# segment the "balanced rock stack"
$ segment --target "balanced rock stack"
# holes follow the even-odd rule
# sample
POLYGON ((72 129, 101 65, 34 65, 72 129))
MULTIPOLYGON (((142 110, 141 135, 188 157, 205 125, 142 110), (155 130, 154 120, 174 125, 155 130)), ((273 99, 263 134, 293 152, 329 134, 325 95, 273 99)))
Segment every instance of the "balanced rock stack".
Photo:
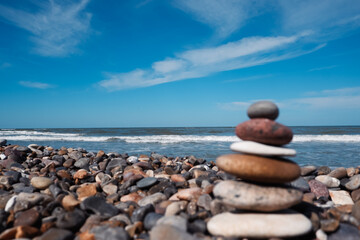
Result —
POLYGON ((216 161, 216 165, 222 170, 241 179, 240 181, 230 180, 223 181, 216 185, 213 191, 214 196, 221 200, 224 205, 234 207, 237 211, 241 209, 241 213, 233 213, 227 212, 216 215, 207 223, 208 230, 211 234, 229 237, 262 238, 302 236, 312 230, 311 221, 303 215, 288 209, 302 201, 303 192, 286 184, 300 177, 300 167, 294 162, 282 157, 296 155, 296 150, 280 147, 291 142, 293 135, 291 129, 274 121, 278 117, 279 111, 274 103, 267 101, 261 101, 251 105, 247 112, 250 120, 239 124, 236 128, 236 135, 243 140, 232 144, 230 149, 238 153, 219 156, 216 161))

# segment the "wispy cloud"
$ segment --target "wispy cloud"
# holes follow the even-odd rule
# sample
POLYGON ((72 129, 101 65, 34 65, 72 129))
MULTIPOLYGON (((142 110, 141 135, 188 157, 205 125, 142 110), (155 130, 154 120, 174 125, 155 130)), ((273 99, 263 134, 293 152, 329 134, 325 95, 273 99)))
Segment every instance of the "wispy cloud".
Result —
POLYGON ((223 83, 228 83, 244 81, 256 80, 261 79, 268 78, 274 76, 273 74, 265 74, 263 75, 257 75, 245 77, 233 79, 223 81, 223 83))
POLYGON ((330 65, 332 66, 328 66, 313 68, 308 70, 308 72, 319 71, 331 69, 338 67, 338 65, 330 65))
POLYGON ((292 1, 284 0, 280 0, 279 2, 283 20, 283 27, 288 33, 307 30, 312 30, 317 34, 312 36, 322 40, 328 40, 341 37, 348 31, 352 29, 360 26, 360 3, 356 0, 348 0, 345 5, 344 2, 340 0, 326 1, 328 0, 319 0, 315 1, 309 0, 296 0, 292 1))
POLYGON ((48 56, 62 57, 75 52, 77 46, 84 37, 89 32, 91 15, 88 13, 84 13, 84 9, 90 0, 81 0, 76 3, 65 1, 61 1, 49 0, 49 2, 36 2, 39 10, 36 12, 30 12, 1 5, 0 6, 0 16, 10 23, 31 33, 32 34, 31 39, 35 45, 34 51, 39 55, 48 56))
MULTIPOLYGON (((316 92, 310 92, 314 96, 309 97, 297 98, 292 98, 279 101, 271 100, 272 101, 282 108, 295 109, 311 109, 315 110, 326 109, 360 109, 360 87, 353 87, 349 88, 344 88, 327 90, 323 90, 316 92)), ((248 101, 237 101, 225 103, 218 103, 218 107, 223 110, 232 111, 246 110, 249 105, 260 100, 252 100, 248 101)), ((306 95, 311 94, 309 93, 304 93, 306 95)))
POLYGON ((300 34, 287 37, 282 36, 276 37, 257 37, 245 38, 235 42, 232 42, 211 48, 204 48, 191 50, 180 53, 174 58, 168 58, 162 61, 153 63, 151 69, 137 69, 133 71, 125 73, 108 73, 107 78, 99 83, 99 85, 111 91, 133 88, 146 87, 152 86, 164 83, 193 78, 198 78, 207 76, 213 73, 250 67, 291 58, 314 51, 324 46, 321 45, 307 51, 300 49, 293 48, 293 44, 298 41, 307 34, 300 34))
POLYGON ((46 83, 35 82, 27 81, 20 81, 19 84, 25 87, 31 88, 44 89, 54 88, 56 86, 46 83))
POLYGON ((250 1, 226 0, 181 0, 175 0, 174 5, 178 8, 192 15, 197 20, 214 28, 218 36, 223 38, 228 36, 240 28, 245 22, 249 18, 253 16, 258 14, 258 11, 262 9, 258 7, 260 4, 260 2, 250 1))

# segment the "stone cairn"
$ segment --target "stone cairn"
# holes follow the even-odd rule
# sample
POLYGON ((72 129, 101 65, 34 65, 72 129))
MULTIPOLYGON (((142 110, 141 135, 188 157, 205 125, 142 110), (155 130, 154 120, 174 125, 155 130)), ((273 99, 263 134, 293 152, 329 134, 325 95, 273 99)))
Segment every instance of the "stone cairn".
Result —
POLYGON ((251 119, 236 126, 236 135, 244 141, 232 143, 230 149, 238 153, 223 155, 217 158, 216 165, 222 170, 241 179, 241 181, 227 180, 216 185, 213 191, 214 196, 220 199, 223 203, 236 209, 235 213, 226 212, 214 216, 208 223, 208 230, 213 235, 222 235, 226 237, 265 238, 279 237, 277 238, 302 236, 311 231, 312 227, 311 221, 303 215, 288 209, 302 201, 303 194, 301 190, 291 187, 288 183, 300 177, 300 167, 294 162, 284 158, 286 156, 295 156, 296 151, 282 146, 291 142, 293 135, 291 129, 275 121, 279 114, 278 108, 274 103, 267 101, 260 101, 251 105, 246 113, 251 119))

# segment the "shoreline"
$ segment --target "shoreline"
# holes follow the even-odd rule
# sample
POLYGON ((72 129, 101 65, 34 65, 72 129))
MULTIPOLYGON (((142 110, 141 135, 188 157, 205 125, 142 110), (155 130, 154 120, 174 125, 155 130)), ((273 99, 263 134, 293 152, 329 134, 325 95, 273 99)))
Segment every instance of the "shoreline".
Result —
MULTIPOLYGON (((214 162, 209 162, 193 156, 183 157, 168 157, 155 153, 148 155, 132 156, 122 153, 88 152, 84 149, 61 148, 57 149, 33 144, 28 146, 8 145, 2 143, 0 149, 0 233, 0 239, 12 239, 16 237, 44 239, 111 239, 231 239, 210 234, 208 223, 215 216, 226 212, 256 214, 245 210, 239 211, 215 196, 212 189, 220 183, 231 180, 243 181, 218 169, 214 162)), ((292 239, 324 239, 328 236, 336 239, 360 236, 360 167, 331 169, 325 166, 303 166, 301 170, 301 178, 281 187, 294 188, 302 192, 302 201, 289 208, 293 212, 300 213, 311 221, 311 230, 307 233, 292 239)), ((222 232, 225 236, 227 229, 223 228, 222 232)))

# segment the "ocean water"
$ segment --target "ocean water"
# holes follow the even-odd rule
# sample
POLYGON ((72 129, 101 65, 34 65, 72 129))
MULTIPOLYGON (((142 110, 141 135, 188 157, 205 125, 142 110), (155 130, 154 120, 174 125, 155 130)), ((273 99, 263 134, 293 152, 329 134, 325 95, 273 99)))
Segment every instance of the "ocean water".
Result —
MULTIPOLYGON (((241 141, 235 136, 234 127, 178 127, 176 128, 60 128, 38 129, 0 129, 0 139, 7 139, 10 144, 28 145, 32 143, 59 148, 63 146, 68 147, 83 148, 89 151, 98 151, 126 153, 130 155, 149 154, 153 151, 170 157, 195 155, 193 156, 209 160, 215 160, 218 155, 231 153, 229 147, 232 142, 241 141)), ((294 133, 293 142, 286 146, 297 150, 297 156, 290 159, 296 162, 300 165, 326 165, 332 167, 342 166, 347 167, 360 165, 360 126, 322 126, 310 127, 291 127, 294 133)))

